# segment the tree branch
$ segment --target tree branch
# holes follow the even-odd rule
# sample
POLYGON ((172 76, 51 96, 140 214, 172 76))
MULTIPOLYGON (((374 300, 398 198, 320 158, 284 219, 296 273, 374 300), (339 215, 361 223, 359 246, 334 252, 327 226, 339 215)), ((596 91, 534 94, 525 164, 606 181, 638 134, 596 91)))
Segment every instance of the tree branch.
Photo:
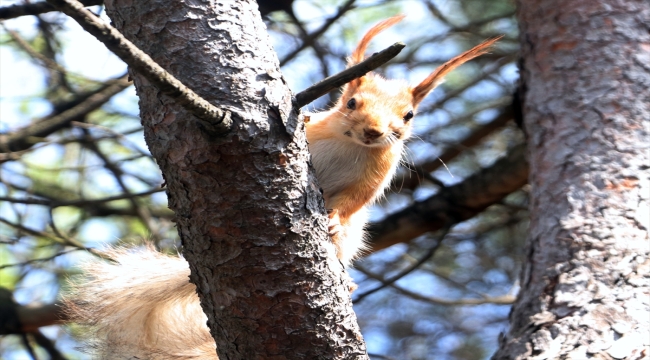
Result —
POLYGON ((16 44, 17 45, 32 57, 42 64, 41 65, 55 71, 62 73, 66 72, 64 68, 54 61, 46 56, 45 56, 37 51, 26 41, 16 32, 6 27, 4 23, 0 24, 9 35, 16 44))
POLYGON ((53 341, 47 337, 39 330, 32 332, 33 339, 36 343, 47 352, 51 360, 66 360, 62 353, 57 349, 53 341))
MULTIPOLYGON (((151 218, 151 215, 148 208, 141 206, 133 195, 131 191, 127 186, 123 179, 124 173, 121 168, 112 162, 103 152, 99 147, 96 142, 88 141, 83 144, 84 146, 91 151, 103 161, 106 169, 113 174, 114 178, 122 190, 124 194, 128 195, 126 199, 130 202, 132 208, 142 223, 146 228, 153 241, 157 242, 160 238, 155 225, 151 218)), ((90 134, 88 133, 88 129, 84 129, 86 136, 90 139, 90 134)))
MULTIPOLYGON (((57 186, 47 188, 47 190, 22 187, 15 184, 6 184, 9 188, 29 193, 37 197, 18 198, 6 197, 0 197, 0 201, 5 201, 15 203, 47 206, 51 209, 62 206, 72 206, 77 207, 86 211, 89 217, 124 216, 138 216, 132 208, 121 208, 111 207, 107 204, 113 201, 122 200, 131 196, 136 197, 146 196, 166 190, 158 187, 145 191, 129 195, 125 194, 120 194, 103 198, 94 199, 78 198, 78 194, 66 188, 57 186)), ((159 218, 172 219, 175 215, 169 208, 163 206, 149 209, 153 217, 159 218)))
POLYGON ((36 307, 21 306, 17 308, 17 313, 22 326, 22 331, 26 332, 30 332, 34 331, 40 327, 63 322, 66 317, 60 305, 55 303, 36 307))
POLYGON ((348 11, 352 9, 354 4, 355 0, 347 0, 339 9, 335 15, 330 18, 317 30, 304 39, 303 43, 296 49, 286 56, 281 60, 280 65, 282 67, 313 42, 313 40, 319 37, 335 22, 341 17, 348 11))
POLYGON ((9 134, 4 135, 0 135, 0 153, 4 153, 20 151, 28 149, 45 137, 69 125, 92 111, 97 109, 110 100, 113 96, 122 91, 131 85, 127 80, 126 75, 116 80, 92 93, 81 96, 68 104, 60 107, 66 109, 47 117, 35 123, 9 134), (84 100, 69 108, 67 107, 84 98, 84 100))
POLYGON ((56 254, 47 257, 30 259, 26 261, 16 263, 4 264, 0 265, 0 270, 7 268, 21 266, 34 263, 41 262, 49 261, 60 256, 76 251, 83 250, 79 248, 74 248, 66 251, 57 252, 56 254))
MULTIPOLYGON (((44 13, 51 12, 56 10, 50 3, 44 2, 29 3, 25 4, 18 4, 0 8, 0 20, 10 19, 27 15, 38 15, 44 13)), ((85 6, 103 5, 103 0, 82 0, 81 3, 85 6)))
POLYGON ((527 183, 528 175, 528 164, 525 158, 525 143, 512 148, 505 157, 498 160, 490 167, 482 170, 456 185, 441 189, 439 193, 423 201, 418 202, 401 211, 389 216, 379 223, 371 224, 368 230, 372 237, 370 241, 371 251, 376 251, 401 242, 406 242, 427 232, 439 230, 446 226, 469 219, 482 212, 485 208, 498 202, 504 197, 520 188, 527 183))
POLYGON ((414 292, 403 287, 383 279, 380 275, 371 272, 361 267, 355 267, 356 270, 373 279, 380 281, 384 287, 388 286, 409 297, 417 300, 437 305, 454 306, 461 305, 479 305, 486 304, 509 305, 515 301, 515 297, 509 294, 501 296, 491 297, 485 297, 478 299, 468 298, 455 300, 439 298, 440 297, 427 296, 414 292))
MULTIPOLYGON (((65 321, 67 317, 60 304, 56 303, 52 304, 37 306, 22 306, 14 303, 13 312, 17 319, 18 326, 12 326, 7 323, 0 323, 0 335, 14 334, 19 333, 28 333, 37 331, 41 327, 59 324, 65 321)), ((5 311, 13 311, 6 308, 5 311)))
POLYGON ((172 98, 181 106, 202 121, 207 127, 208 131, 214 134, 221 134, 227 132, 232 124, 230 112, 221 110, 214 106, 187 87, 172 75, 151 59, 151 57, 138 48, 128 40, 116 29, 102 21, 96 16, 85 8, 81 3, 75 0, 46 0, 53 6, 75 20, 88 32, 93 35, 134 70, 141 74, 164 94, 172 98))
POLYGON ((54 208, 64 206, 74 206, 81 207, 113 201, 145 196, 166 190, 163 188, 157 188, 138 193, 124 193, 119 195, 98 199, 89 199, 67 200, 60 200, 44 199, 30 198, 20 199, 8 197, 0 197, 0 201, 6 201, 14 203, 29 204, 42 205, 54 208))
POLYGON ((468 136, 457 143, 447 147, 442 154, 435 158, 420 164, 411 169, 415 174, 408 172, 393 180, 391 188, 392 191, 398 192, 402 189, 409 189, 413 190, 420 185, 422 179, 427 177, 429 173, 433 172, 445 164, 451 161, 459 155, 466 149, 472 148, 482 141, 486 137, 498 129, 503 127, 514 118, 512 106, 508 106, 492 121, 476 129, 468 136))
POLYGON ((406 45, 402 43, 398 42, 373 55, 367 59, 339 73, 326 78, 295 95, 294 105, 299 108, 308 104, 325 94, 355 79, 363 76, 369 72, 384 64, 397 55, 406 45))
POLYGON ((383 280, 381 285, 377 287, 360 294, 352 301, 355 305, 368 296, 388 286, 390 286, 400 279, 409 274, 418 268, 427 261, 434 256, 436 252, 442 243, 442 241, 449 230, 448 227, 439 237, 436 245, 429 249, 426 254, 415 263, 410 266, 406 269, 388 279, 383 280))
POLYGON ((4 218, 0 217, 0 223, 3 223, 32 236, 42 237, 67 246, 71 246, 77 248, 81 250, 86 250, 96 256, 106 259, 111 260, 103 252, 94 248, 90 248, 85 246, 76 240, 72 238, 47 233, 43 231, 35 230, 19 224, 11 222, 4 218))

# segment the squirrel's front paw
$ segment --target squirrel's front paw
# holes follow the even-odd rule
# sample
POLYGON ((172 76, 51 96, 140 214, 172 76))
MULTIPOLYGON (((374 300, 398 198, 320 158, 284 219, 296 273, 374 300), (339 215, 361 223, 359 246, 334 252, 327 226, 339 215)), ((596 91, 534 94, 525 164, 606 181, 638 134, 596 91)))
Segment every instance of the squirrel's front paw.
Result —
POLYGON ((348 287, 350 294, 352 294, 358 287, 358 285, 352 281, 348 284, 349 289, 348 287))
POLYGON ((327 210, 329 219, 328 231, 329 235, 332 239, 336 239, 338 234, 341 232, 342 228, 340 221, 340 219, 338 213, 338 209, 329 209, 327 210))
POLYGON ((343 251, 342 247, 343 227, 341 224, 338 209, 330 209, 328 211, 329 223, 328 228, 328 232, 333 244, 335 245, 337 256, 340 260, 342 257, 343 251))

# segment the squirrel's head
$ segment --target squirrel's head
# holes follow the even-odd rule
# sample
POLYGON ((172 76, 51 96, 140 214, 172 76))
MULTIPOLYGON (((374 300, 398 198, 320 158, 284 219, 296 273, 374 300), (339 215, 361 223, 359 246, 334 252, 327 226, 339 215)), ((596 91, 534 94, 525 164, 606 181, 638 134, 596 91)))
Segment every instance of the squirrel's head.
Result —
POLYGON ((353 92, 347 87, 336 106, 338 113, 345 116, 334 126, 338 127, 337 131, 358 144, 371 147, 386 147, 409 138, 411 134, 412 122, 417 106, 413 101, 408 84, 400 80, 387 80, 377 75, 368 75, 359 81, 353 92))
MULTIPOLYGON (((337 125, 336 131, 349 138, 356 143, 371 147, 386 147, 405 140, 410 137, 413 122, 413 118, 420 103, 435 87, 441 83, 445 75, 457 67, 470 60, 487 52, 490 47, 502 37, 497 37, 486 41, 442 64, 421 82, 415 86, 410 86, 402 80, 388 80, 371 73, 352 81, 345 86, 341 97, 335 107, 338 112, 345 116, 337 125)), ((363 61, 366 49, 371 39, 380 32, 402 20, 405 16, 399 15, 385 20, 372 27, 364 36, 352 54, 348 62, 350 66, 363 61)))

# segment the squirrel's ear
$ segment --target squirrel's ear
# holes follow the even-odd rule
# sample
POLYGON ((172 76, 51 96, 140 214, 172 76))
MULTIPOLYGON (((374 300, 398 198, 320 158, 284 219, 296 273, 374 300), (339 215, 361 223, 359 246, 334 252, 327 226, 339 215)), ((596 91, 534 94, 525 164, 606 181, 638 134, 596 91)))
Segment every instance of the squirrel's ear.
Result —
POLYGON ((496 37, 488 40, 457 56, 448 61, 437 68, 425 79, 411 90, 413 98, 413 105, 416 106, 434 89, 442 82, 444 77, 455 68, 472 59, 481 55, 486 54, 489 50, 503 35, 496 37))
POLYGON ((361 77, 353 80, 344 86, 341 97, 341 99, 348 99, 353 96, 353 95, 362 84, 366 81, 366 76, 361 77))

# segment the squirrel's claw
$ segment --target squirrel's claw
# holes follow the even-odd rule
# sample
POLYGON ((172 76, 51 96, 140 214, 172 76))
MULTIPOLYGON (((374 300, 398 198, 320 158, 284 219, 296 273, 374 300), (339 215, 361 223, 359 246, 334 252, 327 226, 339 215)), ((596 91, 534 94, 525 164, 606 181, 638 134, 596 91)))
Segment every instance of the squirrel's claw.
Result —
POLYGON ((339 216, 338 213, 338 209, 328 209, 327 211, 329 219, 328 232, 330 237, 335 238, 342 229, 339 216))
POLYGON ((358 284, 355 283, 351 281, 348 286, 350 287, 348 289, 350 293, 351 294, 358 288, 358 284))

